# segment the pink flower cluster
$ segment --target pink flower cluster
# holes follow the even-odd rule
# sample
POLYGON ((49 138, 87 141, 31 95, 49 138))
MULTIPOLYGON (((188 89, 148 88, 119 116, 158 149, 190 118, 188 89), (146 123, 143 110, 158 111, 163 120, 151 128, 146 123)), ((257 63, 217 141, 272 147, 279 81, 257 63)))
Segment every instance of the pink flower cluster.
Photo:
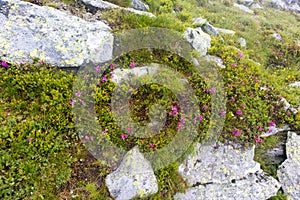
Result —
POLYGON ((180 132, 180 130, 183 126, 185 124, 185 120, 182 116, 180 120, 178 123, 177 128, 178 128, 177 131, 180 132))
POLYGON ((234 129, 232 132, 232 134, 236 135, 234 136, 239 136, 240 132, 241 134, 242 132, 243 131, 235 128, 234 129))
POLYGON ((167 113, 170 115, 177 116, 178 114, 178 110, 177 106, 172 106, 170 107, 171 106, 167 107, 172 109, 173 110, 167 113))

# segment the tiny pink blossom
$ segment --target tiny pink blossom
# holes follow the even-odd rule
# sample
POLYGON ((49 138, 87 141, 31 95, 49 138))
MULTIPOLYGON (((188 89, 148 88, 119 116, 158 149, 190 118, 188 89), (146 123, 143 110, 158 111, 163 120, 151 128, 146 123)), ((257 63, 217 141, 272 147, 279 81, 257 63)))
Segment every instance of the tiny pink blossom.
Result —
POLYGON ((241 106, 243 107, 241 108, 245 108, 246 106, 246 104, 244 102, 241 106))
POLYGON ((84 100, 80 100, 81 103, 84 107, 86 105, 84 100))
POLYGON ((291 112, 289 111, 287 111, 287 115, 291 115, 291 112))
POLYGON ((260 44, 260 42, 258 41, 256 41, 255 44, 260 44))
POLYGON ((251 97, 254 97, 255 96, 254 93, 251 93, 251 97))
POLYGON ((207 110, 207 106, 205 104, 203 107, 204 112, 205 111, 207 110))
POLYGON ((129 133, 133 133, 133 130, 129 127, 128 126, 127 132, 129 133))
POLYGON ((268 132, 271 133, 274 131, 271 129, 269 129, 268 132))
POLYGON ((150 143, 150 148, 154 150, 156 150, 156 146, 154 144, 150 143))
POLYGON ((240 58, 243 58, 244 56, 243 52, 242 54, 241 52, 239 55, 240 58))
POLYGON ((112 72, 110 74, 112 79, 114 77, 114 73, 112 72))
POLYGON ((212 88, 210 91, 211 94, 214 94, 216 90, 215 88, 212 88))
POLYGON ((43 65, 44 63, 44 61, 42 60, 40 60, 40 64, 43 65))
POLYGON ((101 71, 100 67, 98 66, 96 66, 95 69, 99 74, 101 71))
POLYGON ((230 84, 229 87, 232 88, 233 88, 233 84, 230 84))
POLYGON ((180 122, 184 124, 185 124, 185 118, 183 117, 181 117, 180 122))
POLYGON ((261 131, 265 130, 260 126, 258 127, 260 131, 261 131))
POLYGON ((254 139, 256 143, 260 143, 264 141, 260 138, 254 138, 254 139))
POLYGON ((241 110, 237 110, 236 113, 238 115, 242 115, 242 111, 241 110))
POLYGON ((80 97, 81 95, 80 91, 79 93, 78 91, 75 95, 75 96, 80 97))
POLYGON ((28 142, 32 142, 34 139, 35 138, 28 138, 28 142))
POLYGON ((234 128, 235 129, 231 132, 236 136, 240 136, 239 135, 242 131, 238 129, 234 128))
POLYGON ((271 121, 269 125, 272 126, 270 127, 275 126, 275 122, 272 121, 272 123, 271 121))
POLYGON ((70 105, 73 106, 74 106, 76 101, 75 100, 71 100, 73 101, 70 101, 70 105))
POLYGON ((230 65, 235 68, 236 66, 237 68, 237 64, 233 63, 230 65))
POLYGON ((227 111, 221 111, 221 116, 225 116, 226 112, 227 111))
POLYGON ((122 134, 122 140, 124 140, 128 138, 128 135, 122 134))
POLYGON ((112 63, 110 66, 110 69, 113 69, 114 67, 114 65, 112 63))
POLYGON ((285 54, 283 52, 279 52, 279 56, 283 56, 285 54))
POLYGON ((8 66, 7 62, 3 61, 2 60, 1 65, 6 68, 8 67, 8 66))
POLYGON ((133 60, 130 64, 130 68, 132 68, 136 67, 136 65, 133 60))
POLYGON ((102 134, 105 135, 107 134, 108 129, 104 129, 106 130, 102 131, 102 134))
POLYGON ((107 81, 107 76, 105 74, 104 77, 102 79, 102 83, 106 81, 107 81))
POLYGON ((141 141, 143 145, 145 142, 143 139, 142 141, 141 141))
POLYGON ((197 122, 197 118, 194 118, 194 124, 195 126, 197 122))
POLYGON ((199 121, 202 121, 203 120, 203 116, 201 114, 199 117, 199 121))

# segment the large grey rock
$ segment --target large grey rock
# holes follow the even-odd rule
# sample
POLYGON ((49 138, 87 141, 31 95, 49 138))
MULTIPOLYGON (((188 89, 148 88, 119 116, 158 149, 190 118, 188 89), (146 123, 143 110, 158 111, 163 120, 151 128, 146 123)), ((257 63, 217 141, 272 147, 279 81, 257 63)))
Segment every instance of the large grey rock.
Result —
POLYGON ((243 11, 247 13, 254 14, 254 11, 250 9, 246 6, 241 4, 234 3, 233 6, 238 8, 243 11))
POLYGON ((124 8, 120 6, 104 1, 100 0, 80 0, 87 8, 89 12, 95 13, 99 10, 116 9, 120 9, 125 11, 134 13, 140 15, 145 15, 151 17, 155 17, 155 15, 149 12, 138 10, 137 10, 133 8, 124 8))
POLYGON ((203 56, 207 54, 207 50, 211 47, 211 38, 208 34, 204 33, 200 27, 198 28, 192 29, 194 28, 187 28, 184 34, 184 36, 187 40, 192 46, 194 48, 199 52, 200 56, 203 56))
POLYGON ((286 146, 286 150, 287 160, 284 161, 279 167, 277 171, 277 175, 279 180, 282 185, 283 190, 285 194, 289 195, 292 199, 296 200, 300 199, 300 136, 293 132, 288 132, 288 136, 286 146))
POLYGON ((148 7, 150 6, 146 4, 139 0, 132 0, 131 4, 132 8, 136 9, 137 10, 145 11, 151 9, 148 7))
POLYGON ((244 179, 234 180, 232 183, 218 184, 209 183, 205 185, 199 185, 188 189, 183 193, 177 193, 174 197, 175 200, 236 200, 265 200, 273 196, 276 196, 276 192, 279 190, 280 186, 277 181, 273 178, 262 172, 263 173, 250 174, 243 178, 244 179))
POLYGON ((50 64, 61 66, 81 66, 88 63, 93 64, 97 64, 108 61, 112 58, 113 44, 113 36, 109 27, 102 22, 87 22, 77 17, 69 15, 65 13, 50 7, 42 7, 26 2, 15 0, 2 0, 0 3, 0 23, 1 27, 0 38, 0 59, 13 63, 18 62, 29 62, 34 58, 39 58, 50 64))
POLYGON ((260 169, 260 165, 253 160, 254 154, 254 147, 247 149, 241 149, 241 147, 235 144, 222 144, 220 143, 213 146, 206 146, 199 144, 196 145, 195 154, 188 157, 179 167, 179 172, 191 187, 184 193, 179 193, 175 195, 175 199, 246 199, 256 199, 258 200, 270 198, 271 196, 275 196, 281 185, 273 178, 266 174, 260 169))
POLYGON ((138 147, 135 147, 127 153, 124 157, 120 165, 117 170, 107 176, 105 180, 108 189, 112 197, 113 197, 117 200, 127 200, 138 197, 145 197, 158 191, 158 186, 157 181, 149 161, 145 159, 143 155, 139 152, 138 147))

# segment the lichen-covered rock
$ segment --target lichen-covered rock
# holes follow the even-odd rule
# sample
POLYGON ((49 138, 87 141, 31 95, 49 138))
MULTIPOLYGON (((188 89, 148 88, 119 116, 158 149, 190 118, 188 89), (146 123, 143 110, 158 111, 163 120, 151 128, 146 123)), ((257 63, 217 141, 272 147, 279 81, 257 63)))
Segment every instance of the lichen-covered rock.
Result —
POLYGON ((199 52, 200 56, 203 56, 207 54, 207 50, 211 47, 211 38, 208 34, 204 33, 200 27, 199 28, 192 29, 194 28, 187 28, 184 34, 184 38, 188 39, 187 40, 192 46, 195 49, 199 52))
POLYGON ((131 4, 132 8, 142 11, 145 11, 150 9, 148 5, 139 0, 132 0, 131 4))
POLYGON ((111 196, 118 200, 125 200, 137 197, 145 197, 158 191, 158 186, 157 181, 149 161, 145 159, 143 155, 139 152, 138 147, 135 147, 127 153, 124 157, 120 165, 117 170, 107 176, 105 181, 111 196))
POLYGON ((235 31, 227 29, 219 28, 215 27, 215 30, 219 32, 217 33, 220 33, 230 35, 235 35, 235 31))
POLYGON ((291 87, 293 87, 300 88, 300 81, 296 81, 298 82, 295 82, 291 84, 288 85, 291 87))
POLYGON ((179 172, 191 187, 184 193, 175 194, 175 199, 237 199, 256 199, 258 200, 270 198, 271 196, 275 196, 281 185, 273 178, 266 174, 260 169, 260 165, 253 160, 254 156, 254 146, 248 149, 243 149, 239 146, 235 144, 223 144, 219 143, 212 146, 206 146, 198 143, 196 146, 194 155, 190 155, 179 167, 179 172))
POLYGON ((95 13, 99 10, 104 10, 116 8, 114 9, 120 9, 125 11, 130 12, 141 15, 145 15, 151 17, 155 17, 155 15, 149 12, 138 10, 137 10, 133 8, 124 8, 120 6, 104 1, 100 0, 80 0, 87 8, 89 12, 95 13))
POLYGON ((288 132, 288 136, 286 146, 286 150, 287 160, 284 161, 279 167, 277 171, 277 175, 279 180, 282 185, 282 186, 284 193, 296 200, 300 199, 300 136, 293 132, 288 132))
POLYGON ((18 62, 29 62, 34 58, 38 58, 53 65, 64 66, 81 66, 87 64, 97 64, 108 61, 112 58, 113 44, 113 36, 109 27, 102 22, 87 22, 77 17, 69 15, 65 13, 50 7, 42 7, 26 2, 15 0, 2 0, 0 3, 0 23, 1 27, 0 38, 0 59, 13 63, 18 62))
POLYGON ((258 173, 256 174, 250 174, 242 179, 232 181, 232 183, 218 184, 213 184, 199 185, 188 189, 183 193, 177 193, 174 197, 175 200, 226 200, 264 200, 276 195, 276 192, 280 189, 280 184, 273 178, 264 173, 258 173))
POLYGON ((207 23, 207 20, 199 17, 191 19, 193 20, 193 25, 197 25, 201 26, 207 23))

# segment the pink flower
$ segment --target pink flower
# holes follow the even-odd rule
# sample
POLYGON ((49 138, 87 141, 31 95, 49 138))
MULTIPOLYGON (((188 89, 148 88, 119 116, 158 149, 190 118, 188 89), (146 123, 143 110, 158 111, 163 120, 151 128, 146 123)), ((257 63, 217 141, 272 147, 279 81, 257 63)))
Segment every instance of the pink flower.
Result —
POLYGON ((234 68, 237 67, 237 64, 233 63, 230 65, 234 68))
POLYGON ((236 113, 238 115, 242 115, 242 111, 241 110, 237 110, 236 113))
POLYGON ((106 81, 107 81, 107 76, 105 74, 104 77, 102 79, 102 83, 106 81))
POLYGON ((154 150, 156 150, 156 146, 154 144, 150 143, 150 148, 154 150))
POLYGON ((244 56, 243 52, 242 54, 241 52, 239 55, 239 58, 243 58, 244 56))
POLYGON ((99 74, 101 71, 100 67, 98 66, 96 66, 95 69, 99 74))
POLYGON ((8 66, 7 62, 3 61, 2 60, 1 65, 6 68, 8 67, 8 66))
POLYGON ((114 67, 114 65, 112 63, 110 66, 110 69, 113 69, 114 67))
POLYGON ((197 122, 197 118, 194 118, 194 124, 195 126, 197 122))
POLYGON ((226 112, 227 111, 221 111, 221 116, 225 116, 226 112))
POLYGON ((133 133, 133 130, 129 127, 128 126, 127 132, 129 133, 133 133))
POLYGON ((254 93, 251 93, 251 97, 254 97, 255 96, 254 93))
POLYGON ((274 131, 271 129, 269 129, 268 132, 271 133, 274 131))
POLYGON ((212 88, 210 91, 211 94, 214 94, 216 90, 215 88, 212 88))
POLYGON ((229 87, 232 88, 233 88, 233 84, 230 84, 229 87))
POLYGON ((76 101, 75 100, 71 100, 73 101, 70 101, 70 105, 73 106, 74 106, 76 101))
POLYGON ((128 135, 122 134, 122 140, 124 140, 128 138, 128 135))
POLYGON ((203 116, 201 114, 199 117, 199 121, 202 121, 203 120, 203 116))
POLYGON ((234 128, 235 129, 231 132, 236 136, 240 136, 239 135, 242 131, 238 129, 234 128))
POLYGON ((254 138, 254 139, 256 143, 260 143, 264 141, 260 138, 254 138))
POLYGON ((34 139, 35 138, 28 138, 28 142, 32 142, 34 139))
POLYGON ((178 127, 177 131, 179 132, 182 127, 182 126, 181 122, 178 122, 177 129, 178 127))
POLYGON ((136 67, 136 65, 133 60, 130 64, 130 68, 132 68, 136 67))
POLYGON ((84 100, 80 100, 81 103, 84 107, 86 105, 84 100))
POLYGON ((289 111, 287 111, 287 115, 291 115, 291 112, 289 111))
POLYGON ((112 79, 114 77, 114 73, 112 72, 110 74, 112 79))
POLYGON ((107 134, 108 129, 104 129, 106 130, 102 131, 102 134, 105 135, 107 134))
POLYGON ((75 96, 80 97, 81 95, 80 91, 79 93, 78 91, 75 95, 75 96))
POLYGON ((271 126, 275 126, 275 122, 271 121, 273 122, 270 122, 270 126, 273 127, 271 126))
POLYGON ((204 112, 205 111, 207 110, 207 106, 205 104, 203 107, 204 112))
POLYGON ((256 41, 255 44, 260 44, 260 42, 258 41, 256 41))
POLYGON ((183 117, 181 117, 180 122, 183 124, 185 124, 185 118, 183 117))
POLYGON ((258 127, 260 131, 261 131, 265 130, 260 126, 258 127))
POLYGON ((244 109, 246 106, 246 104, 244 103, 241 105, 244 109))
POLYGON ((44 63, 44 61, 42 60, 40 60, 40 64, 43 65, 44 63))
POLYGON ((283 52, 279 52, 279 56, 283 56, 285 54, 283 52))
POLYGON ((141 141, 143 145, 145 142, 143 139, 142 141, 141 141))

